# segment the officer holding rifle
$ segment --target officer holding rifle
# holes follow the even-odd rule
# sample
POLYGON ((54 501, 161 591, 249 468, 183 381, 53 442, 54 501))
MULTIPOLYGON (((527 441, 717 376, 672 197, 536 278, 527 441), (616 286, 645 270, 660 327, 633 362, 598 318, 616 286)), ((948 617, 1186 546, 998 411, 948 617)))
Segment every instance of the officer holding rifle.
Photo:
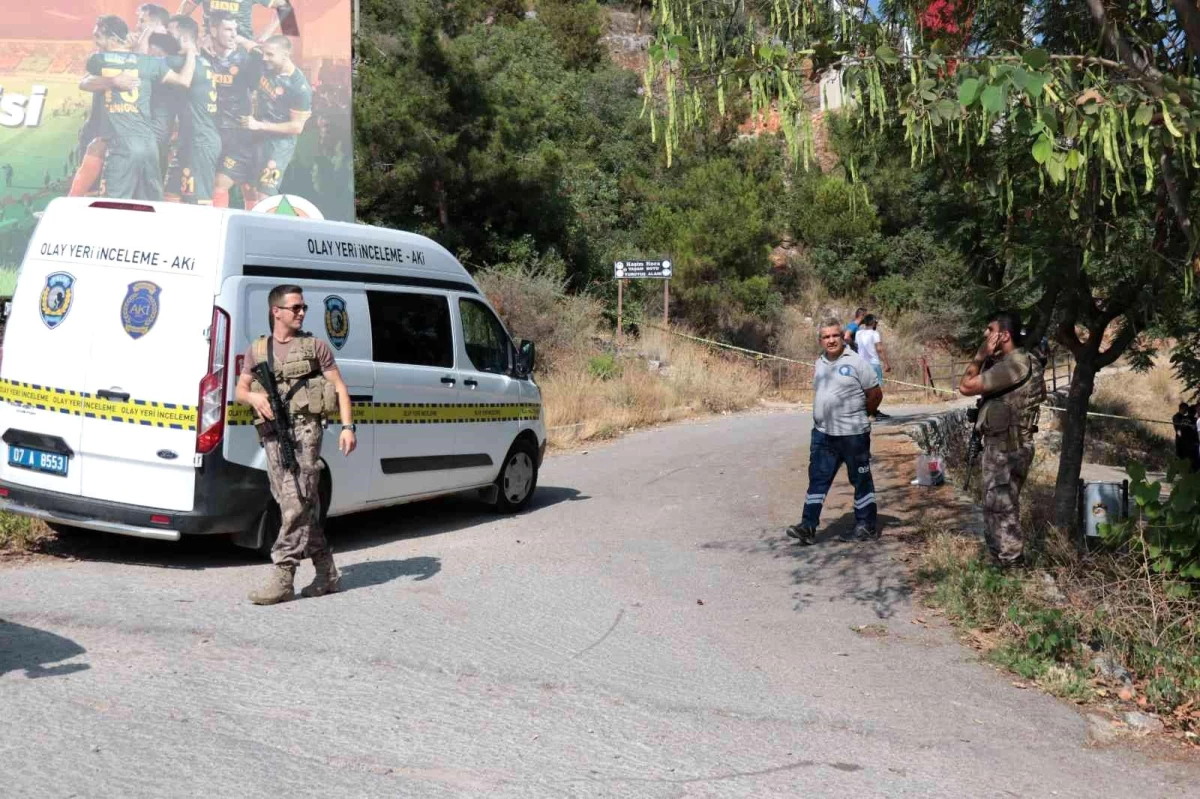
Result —
POLYGON ((1012 312, 994 314, 988 325, 985 339, 959 382, 962 395, 980 397, 981 403, 972 421, 982 441, 983 510, 986 542, 994 561, 1004 569, 1024 565, 1024 542, 1019 520, 1019 497, 1034 458, 1034 441, 1040 409, 1046 395, 1043 376, 1044 362, 1037 351, 1023 348, 1020 315, 1012 312))
POLYGON ((274 568, 265 586, 249 595, 250 602, 264 606, 294 599, 294 575, 299 562, 311 556, 316 572, 315 581, 300 592, 306 598, 339 591, 339 575, 323 532, 319 495, 320 451, 326 418, 336 413, 342 422, 338 447, 345 457, 357 447, 349 394, 328 344, 301 330, 307 309, 300 286, 280 285, 271 290, 268 301, 272 335, 259 337, 247 350, 236 390, 236 400, 252 408, 261 443, 266 452, 271 492, 279 507, 281 523, 272 552, 274 568))

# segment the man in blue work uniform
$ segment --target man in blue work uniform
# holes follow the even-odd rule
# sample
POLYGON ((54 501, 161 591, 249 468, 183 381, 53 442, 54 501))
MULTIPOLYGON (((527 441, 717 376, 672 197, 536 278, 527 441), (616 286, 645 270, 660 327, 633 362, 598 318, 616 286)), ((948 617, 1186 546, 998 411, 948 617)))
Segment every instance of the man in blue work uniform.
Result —
POLYGON ((809 463, 809 482, 801 522, 787 528, 786 534, 806 546, 815 543, 817 529, 825 497, 839 468, 844 463, 854 488, 855 536, 862 541, 878 538, 877 512, 870 458, 870 416, 879 408, 883 396, 875 370, 862 358, 847 347, 840 321, 830 318, 821 325, 819 336, 823 353, 814 366, 814 426, 811 436, 809 463))

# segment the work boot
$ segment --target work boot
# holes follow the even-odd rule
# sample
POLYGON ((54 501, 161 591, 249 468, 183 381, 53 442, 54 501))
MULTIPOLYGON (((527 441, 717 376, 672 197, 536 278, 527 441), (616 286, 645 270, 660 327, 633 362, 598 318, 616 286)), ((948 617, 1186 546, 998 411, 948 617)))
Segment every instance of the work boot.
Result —
POLYGON ((295 569, 294 565, 276 564, 263 587, 249 594, 249 600, 256 605, 270 605, 294 599, 294 590, 293 586, 295 569))
POLYGON ((316 572, 313 582, 301 590, 301 595, 306 598, 320 597, 326 594, 339 592, 340 588, 340 574, 335 566, 332 554, 327 551, 322 553, 313 555, 312 559, 316 572))
POLYGON ((860 524, 855 526, 854 535, 857 540, 863 542, 872 541, 879 538, 879 531, 877 527, 872 527, 865 524, 860 524))
POLYGON ((814 544, 816 539, 816 529, 802 524, 787 527, 785 532, 788 537, 798 540, 801 545, 806 546, 814 544))

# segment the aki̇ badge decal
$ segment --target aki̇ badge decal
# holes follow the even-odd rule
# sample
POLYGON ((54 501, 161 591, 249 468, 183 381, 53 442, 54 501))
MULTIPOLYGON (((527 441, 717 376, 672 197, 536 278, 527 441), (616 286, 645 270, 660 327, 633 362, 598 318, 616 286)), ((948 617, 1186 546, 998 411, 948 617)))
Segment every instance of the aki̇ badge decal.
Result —
POLYGON ((75 279, 72 275, 64 272, 58 272, 47 275, 46 282, 40 296, 40 316, 49 329, 54 329, 64 320, 72 305, 73 297, 73 287, 75 279))
POLYGON ((349 334, 349 319, 346 309, 346 303, 344 299, 334 294, 325 298, 324 302, 325 308, 325 324, 329 340, 334 347, 339 350, 344 346, 349 334))
POLYGON ((159 297, 161 290, 155 283, 148 281, 135 281, 129 285, 121 310, 122 323, 126 332, 135 340, 149 332, 157 320, 160 308, 159 297))

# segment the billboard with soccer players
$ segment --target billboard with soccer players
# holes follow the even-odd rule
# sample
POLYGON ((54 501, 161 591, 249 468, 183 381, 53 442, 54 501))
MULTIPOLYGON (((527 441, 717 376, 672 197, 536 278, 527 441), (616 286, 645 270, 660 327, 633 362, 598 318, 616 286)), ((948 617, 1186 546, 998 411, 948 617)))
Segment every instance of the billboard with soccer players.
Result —
MULTIPOLYGON (((0 269, 13 269, 19 262, 36 216, 52 198, 66 194, 246 207, 283 192, 310 200, 327 219, 354 219, 351 114, 351 0, 103 0, 42 0, 7 4, 0 14, 0 269)), ((0 295, 8 293, 10 276, 0 275, 0 295)))

